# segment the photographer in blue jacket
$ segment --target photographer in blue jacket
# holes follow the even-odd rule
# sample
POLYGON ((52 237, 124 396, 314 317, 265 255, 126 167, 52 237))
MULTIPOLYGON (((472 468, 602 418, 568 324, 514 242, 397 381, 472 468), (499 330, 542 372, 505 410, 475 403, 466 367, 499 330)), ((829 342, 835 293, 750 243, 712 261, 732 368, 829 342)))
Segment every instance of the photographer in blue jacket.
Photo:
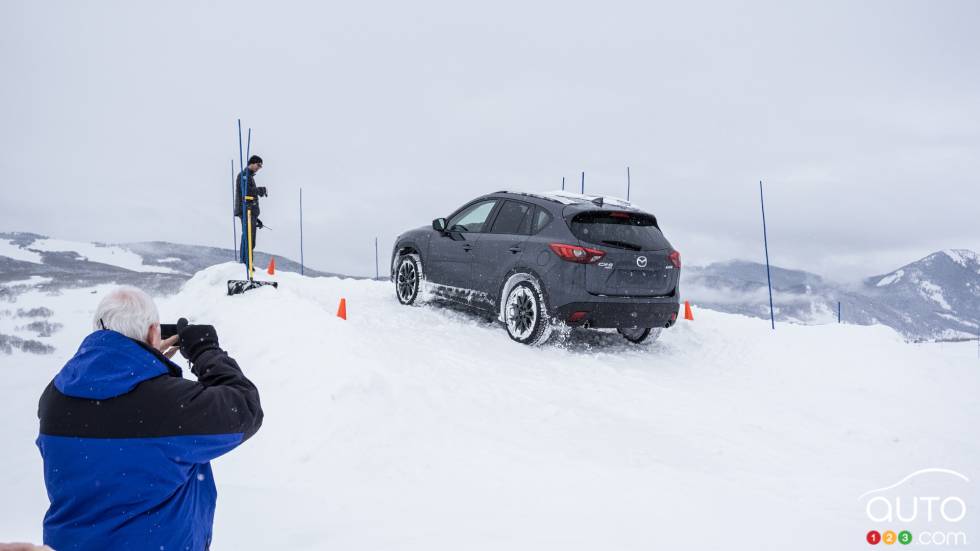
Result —
POLYGON ((234 449, 258 431, 263 419, 258 390, 220 345, 213 326, 180 324, 177 334, 163 341, 157 309, 152 299, 140 289, 121 287, 102 298, 93 319, 94 332, 84 339, 79 348, 44 391, 39 404, 40 434, 37 441, 44 463, 44 476, 50 503, 44 522, 44 543, 60 551, 126 549, 205 550, 210 546, 217 493, 209 461, 234 449), (183 378, 181 368, 169 360, 178 350, 189 361, 197 382, 183 378))

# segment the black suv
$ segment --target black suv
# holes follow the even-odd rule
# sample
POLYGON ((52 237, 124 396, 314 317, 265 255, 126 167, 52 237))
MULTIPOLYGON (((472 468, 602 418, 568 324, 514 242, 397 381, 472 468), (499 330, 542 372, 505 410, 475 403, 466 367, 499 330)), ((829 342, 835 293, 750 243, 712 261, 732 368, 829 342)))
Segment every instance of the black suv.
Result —
POLYGON ((526 345, 545 342, 555 324, 617 329, 625 339, 637 343, 658 337, 662 329, 673 325, 677 319, 680 255, 663 236, 655 217, 621 200, 562 192, 537 193, 497 192, 470 201, 448 217, 435 219, 432 224, 398 236, 392 254, 392 277, 399 302, 413 305, 424 285, 439 296, 494 313, 504 323, 511 338, 526 345))

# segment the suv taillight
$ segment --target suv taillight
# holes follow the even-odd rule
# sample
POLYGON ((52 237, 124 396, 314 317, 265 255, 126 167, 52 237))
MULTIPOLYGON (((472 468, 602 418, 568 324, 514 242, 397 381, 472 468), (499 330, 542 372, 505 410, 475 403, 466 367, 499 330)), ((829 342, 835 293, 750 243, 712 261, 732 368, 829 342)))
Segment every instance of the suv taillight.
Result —
POLYGON ((604 257, 606 253, 601 250, 566 244, 556 243, 551 243, 549 246, 553 252, 562 259, 566 261, 585 264, 589 264, 597 262, 604 257))
POLYGON ((679 251, 673 250, 669 255, 669 259, 675 268, 681 268, 681 259, 679 251))

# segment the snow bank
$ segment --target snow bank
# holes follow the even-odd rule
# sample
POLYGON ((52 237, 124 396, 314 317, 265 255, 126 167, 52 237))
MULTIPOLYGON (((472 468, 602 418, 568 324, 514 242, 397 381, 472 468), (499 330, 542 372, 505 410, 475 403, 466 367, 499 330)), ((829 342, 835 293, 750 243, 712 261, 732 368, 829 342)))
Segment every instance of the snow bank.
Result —
MULTIPOLYGON (((980 449, 974 436, 980 410, 975 394, 980 378, 974 345, 910 345, 887 327, 768 325, 768 321, 695 309, 695 320, 665 331, 660 343, 632 346, 613 333, 571 331, 557 343, 531 349, 512 342, 498 325, 479 317, 433 306, 401 307, 387 282, 310 278, 279 272, 279 290, 266 287, 235 297, 224 296, 225 280, 241 277, 240 266, 226 263, 195 275, 178 295, 159 301, 162 317, 215 324, 223 344, 260 388, 267 421, 256 438, 214 464, 219 496, 213 549, 645 549, 857 549, 871 527, 857 496, 925 467, 945 467, 976 476, 980 449), (340 297, 347 298, 347 322, 334 316, 340 297)), ((45 500, 36 448, 36 397, 88 330, 90 313, 104 289, 56 297, 23 294, 17 306, 50 306, 65 325, 53 357, 0 356, 4 454, 0 456, 0 486, 8 490, 0 515, 0 535, 38 541, 45 500)))

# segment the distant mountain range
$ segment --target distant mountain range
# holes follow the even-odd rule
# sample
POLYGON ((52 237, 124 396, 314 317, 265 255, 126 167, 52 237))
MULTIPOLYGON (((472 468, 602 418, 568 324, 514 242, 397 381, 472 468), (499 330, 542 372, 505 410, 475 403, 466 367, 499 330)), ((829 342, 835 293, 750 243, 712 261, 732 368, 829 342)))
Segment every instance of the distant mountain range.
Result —
MULTIPOLYGON (((775 267, 771 269, 776 320, 809 324, 836 322, 839 302, 843 322, 863 325, 882 324, 893 328, 910 340, 954 340, 976 338, 980 312, 980 257, 972 250, 950 249, 934 253, 887 274, 869 277, 857 286, 846 286, 828 281, 813 273, 775 267)), ((765 264, 741 261, 731 261, 700 267, 686 267, 682 273, 681 294, 698 305, 711 309, 769 319, 769 304, 765 264)))
MULTIPOLYGON (((811 324, 836 322, 839 300, 843 322, 863 325, 882 324, 893 328, 910 340, 954 340, 976 338, 980 312, 980 257, 971 250, 953 249, 938 252, 883 275, 870 276, 857 286, 843 286, 809 272, 772 267, 774 306, 777 321, 811 324)), ((157 294, 172 294, 197 271, 216 264, 236 260, 235 250, 160 242, 146 242, 110 245, 59 240, 32 233, 0 233, 0 300, 28 289, 56 290, 67 287, 84 287, 112 282, 135 285, 157 294)), ((703 266, 686 266, 682 272, 681 296, 697 306, 762 318, 770 317, 765 264, 737 260, 703 266)), ((299 263, 275 254, 277 270, 300 272, 299 263)), ((348 277, 341 274, 320 271, 305 267, 306 275, 348 277)), ((265 267, 271 256, 256 252, 255 265, 265 267)))

